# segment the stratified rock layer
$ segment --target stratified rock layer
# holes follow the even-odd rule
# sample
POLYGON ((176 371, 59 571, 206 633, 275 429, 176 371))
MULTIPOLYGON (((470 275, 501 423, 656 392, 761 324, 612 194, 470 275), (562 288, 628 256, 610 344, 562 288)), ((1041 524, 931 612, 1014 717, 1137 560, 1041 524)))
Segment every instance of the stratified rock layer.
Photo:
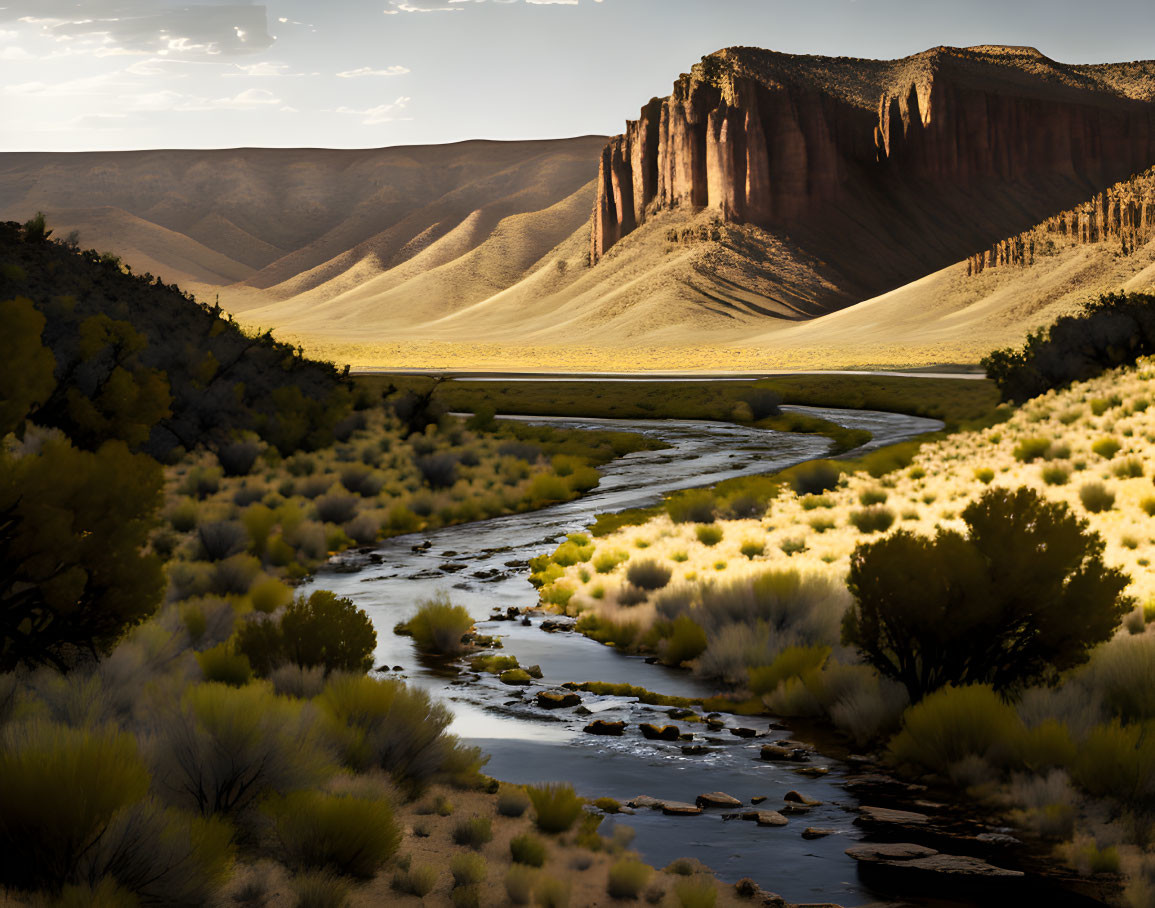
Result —
POLYGON ((992 244, 990 248, 968 257, 968 275, 977 275, 991 268, 1009 265, 1028 266, 1033 264, 1036 256, 1050 252, 1056 239, 1066 239, 1080 245, 1114 243, 1123 255, 1129 255, 1155 238, 1155 167, 1141 174, 1115 185, 1079 206, 1051 217, 1030 230, 992 244))
MULTIPOLYGON (((723 219, 773 228, 781 225, 838 226, 852 243, 856 232, 876 230, 878 220, 908 221, 909 230, 895 229, 894 239, 915 242, 937 215, 952 223, 993 196, 1014 196, 1009 212, 980 218, 974 229, 953 229, 950 241, 927 249, 946 264, 973 252, 980 238, 1002 223, 1038 212, 1037 220, 1155 163, 1155 63, 1090 67, 1057 64, 1031 48, 939 48, 896 62, 794 56, 747 48, 731 48, 709 56, 678 80, 669 98, 651 100, 622 135, 612 138, 602 152, 591 236, 592 263, 660 210, 682 206, 717 209, 723 219)), ((897 265, 894 277, 903 277, 908 265, 897 265)), ((987 235, 981 246, 1007 235, 987 235)))

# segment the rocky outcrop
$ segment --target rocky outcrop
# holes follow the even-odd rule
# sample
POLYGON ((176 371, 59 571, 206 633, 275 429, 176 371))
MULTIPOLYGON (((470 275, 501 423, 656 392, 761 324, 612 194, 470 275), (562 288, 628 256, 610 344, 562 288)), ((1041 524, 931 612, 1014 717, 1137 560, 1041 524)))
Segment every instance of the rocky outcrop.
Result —
POLYGON ((1025 267, 1034 264, 1036 256, 1050 254, 1054 249, 1056 240, 1063 239, 1082 245, 1109 243, 1118 247, 1122 255, 1128 255, 1155 239, 1155 167, 1142 174, 1115 185, 1082 205, 1051 217, 1030 230, 992 244, 991 248, 968 257, 967 274, 973 276, 992 268, 1010 265, 1025 267))
POLYGON ((669 98, 651 100, 621 136, 613 137, 603 149, 591 235, 591 263, 663 208, 715 208, 722 219, 768 227, 801 223, 820 224, 832 208, 860 204, 870 195, 874 212, 903 217, 903 193, 917 205, 934 209, 936 196, 970 199, 1005 185, 1075 185, 1100 189, 1155 162, 1155 103, 1143 90, 1124 91, 1089 67, 1066 66, 1025 48, 940 48, 900 61, 867 61, 793 56, 746 48, 731 48, 709 56, 678 80, 669 98))

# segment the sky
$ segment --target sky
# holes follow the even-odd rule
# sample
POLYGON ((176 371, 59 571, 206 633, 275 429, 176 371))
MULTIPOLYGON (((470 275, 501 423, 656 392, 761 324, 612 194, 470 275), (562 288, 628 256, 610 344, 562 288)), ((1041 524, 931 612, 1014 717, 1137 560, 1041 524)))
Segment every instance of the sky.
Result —
POLYGON ((902 57, 938 45, 1010 44, 1034 46, 1057 60, 1079 63, 1155 58, 1155 3, 1150 0, 615 0, 160 0, 0 0, 0 151, 61 151, 258 146, 351 148, 450 142, 473 138, 523 139, 618 133, 648 98, 668 94, 673 80, 707 53, 732 45, 754 45, 787 52, 882 58, 902 57))

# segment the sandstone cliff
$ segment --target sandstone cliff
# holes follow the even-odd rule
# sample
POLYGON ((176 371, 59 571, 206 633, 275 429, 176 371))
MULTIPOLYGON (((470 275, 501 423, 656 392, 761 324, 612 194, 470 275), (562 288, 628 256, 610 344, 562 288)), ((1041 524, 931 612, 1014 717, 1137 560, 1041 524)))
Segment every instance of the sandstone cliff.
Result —
POLYGON ((1064 240, 1079 245, 1112 243, 1123 255, 1130 255, 1155 239, 1155 167, 1141 174, 1115 185, 1081 205, 1051 217, 1031 230, 994 243, 991 247, 968 258, 967 273, 973 276, 991 268, 1009 265, 1028 266, 1034 264, 1036 255, 1053 254, 1056 242, 1064 240))
POLYGON ((601 155, 589 253, 592 263, 661 210, 684 206, 715 209, 724 220, 755 224, 793 237, 820 258, 833 261, 848 278, 831 305, 844 305, 859 293, 884 290, 964 257, 1155 163, 1155 62, 1077 67, 1058 63, 1029 48, 939 48, 896 62, 794 56, 747 48, 731 48, 709 56, 677 81, 669 98, 651 100, 622 135, 610 139, 601 155))

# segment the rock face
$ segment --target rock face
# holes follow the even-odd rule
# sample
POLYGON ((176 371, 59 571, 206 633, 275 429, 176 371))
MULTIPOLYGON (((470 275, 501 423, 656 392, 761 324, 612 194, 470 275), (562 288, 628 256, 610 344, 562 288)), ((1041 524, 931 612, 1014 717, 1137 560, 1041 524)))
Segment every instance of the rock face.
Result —
POLYGON ((591 234, 591 263, 660 210, 684 206, 716 209, 723 220, 774 228, 784 225, 822 226, 843 205, 863 206, 877 216, 901 218, 908 200, 928 215, 961 211, 964 200, 1030 184, 1042 215, 1055 211, 1061 198, 1070 204, 1155 163, 1155 96, 1149 63, 1091 67, 1057 64, 1031 48, 939 48, 899 61, 877 61, 795 56, 750 48, 729 48, 707 57, 676 82, 669 98, 651 100, 622 135, 610 139, 601 156, 591 234))
POLYGON ((1010 265, 1027 266, 1034 264, 1036 256, 1048 254, 1057 240, 1066 239, 1080 245, 1112 243, 1126 256, 1155 238, 1155 167, 1115 185, 1082 205, 1051 217, 1031 230, 997 242, 986 250, 968 257, 968 275, 978 275, 991 268, 1010 265))

